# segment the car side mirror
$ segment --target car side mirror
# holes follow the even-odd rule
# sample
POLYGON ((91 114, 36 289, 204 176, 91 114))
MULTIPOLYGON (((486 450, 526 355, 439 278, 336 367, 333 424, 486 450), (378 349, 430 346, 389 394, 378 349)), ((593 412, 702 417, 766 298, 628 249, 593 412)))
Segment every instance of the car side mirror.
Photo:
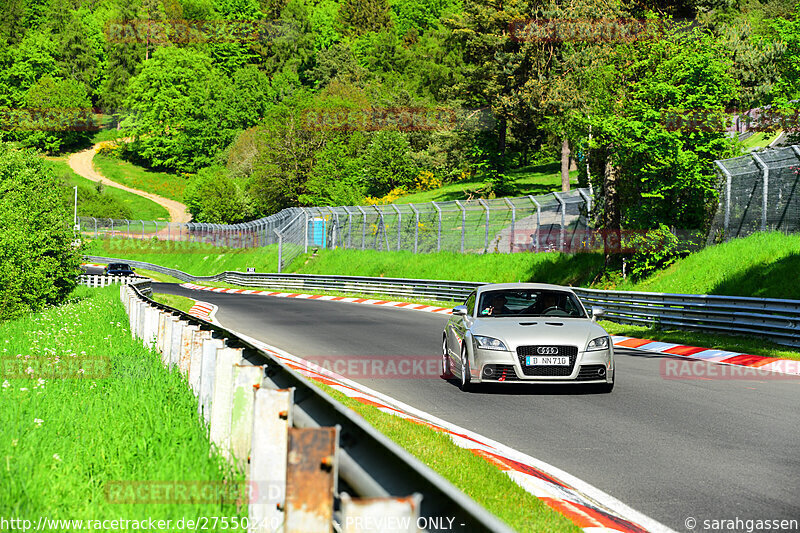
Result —
POLYGON ((460 305, 455 307, 452 311, 452 315, 457 316, 466 316, 468 310, 466 305, 460 305))
POLYGON ((605 315, 605 309, 602 307, 598 306, 594 306, 591 308, 592 320, 596 320, 599 317, 605 315))

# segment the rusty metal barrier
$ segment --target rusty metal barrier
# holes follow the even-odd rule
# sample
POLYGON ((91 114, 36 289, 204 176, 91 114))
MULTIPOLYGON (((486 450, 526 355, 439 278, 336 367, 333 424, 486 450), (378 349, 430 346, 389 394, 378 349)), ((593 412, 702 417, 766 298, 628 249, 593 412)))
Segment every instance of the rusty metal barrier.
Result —
POLYGON ((136 283, 120 286, 120 297, 129 316, 132 335, 161 354, 162 364, 181 373, 197 398, 200 420, 207 425, 209 438, 221 455, 246 474, 250 495, 248 503, 248 531, 288 533, 338 531, 429 531, 512 532, 510 528, 435 472, 286 365, 226 329, 147 298, 136 283))

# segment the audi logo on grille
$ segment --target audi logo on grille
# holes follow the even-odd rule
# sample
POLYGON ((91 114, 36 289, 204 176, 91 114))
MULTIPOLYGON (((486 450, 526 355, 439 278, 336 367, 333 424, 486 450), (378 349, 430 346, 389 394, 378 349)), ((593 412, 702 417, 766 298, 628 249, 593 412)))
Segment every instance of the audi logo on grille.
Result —
POLYGON ((537 354, 542 355, 557 355, 559 351, 557 347, 538 347, 537 350, 537 354))

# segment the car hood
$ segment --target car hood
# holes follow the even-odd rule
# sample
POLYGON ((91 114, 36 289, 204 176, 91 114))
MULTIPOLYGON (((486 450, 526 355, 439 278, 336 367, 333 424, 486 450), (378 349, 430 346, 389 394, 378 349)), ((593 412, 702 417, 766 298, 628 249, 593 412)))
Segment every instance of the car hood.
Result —
POLYGON ((506 318, 479 318, 475 320, 471 328, 472 334, 493 337, 502 340, 511 351, 522 345, 576 345, 580 351, 584 350, 588 341, 599 336, 608 335, 606 331, 590 319, 583 319, 556 317, 508 317, 506 318))

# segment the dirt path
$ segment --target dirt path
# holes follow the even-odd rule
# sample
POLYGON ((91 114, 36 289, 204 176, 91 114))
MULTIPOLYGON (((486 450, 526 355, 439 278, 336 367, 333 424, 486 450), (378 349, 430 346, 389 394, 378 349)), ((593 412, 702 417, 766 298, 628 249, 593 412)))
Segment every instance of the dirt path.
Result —
POLYGON ((171 222, 184 223, 191 221, 191 216, 187 211, 185 205, 181 203, 155 194, 132 188, 126 186, 112 181, 105 177, 96 170, 93 165, 93 158, 100 144, 96 144, 90 149, 70 155, 67 161, 68 165, 79 175, 90 180, 127 191, 149 199, 162 206, 168 210, 171 222))

